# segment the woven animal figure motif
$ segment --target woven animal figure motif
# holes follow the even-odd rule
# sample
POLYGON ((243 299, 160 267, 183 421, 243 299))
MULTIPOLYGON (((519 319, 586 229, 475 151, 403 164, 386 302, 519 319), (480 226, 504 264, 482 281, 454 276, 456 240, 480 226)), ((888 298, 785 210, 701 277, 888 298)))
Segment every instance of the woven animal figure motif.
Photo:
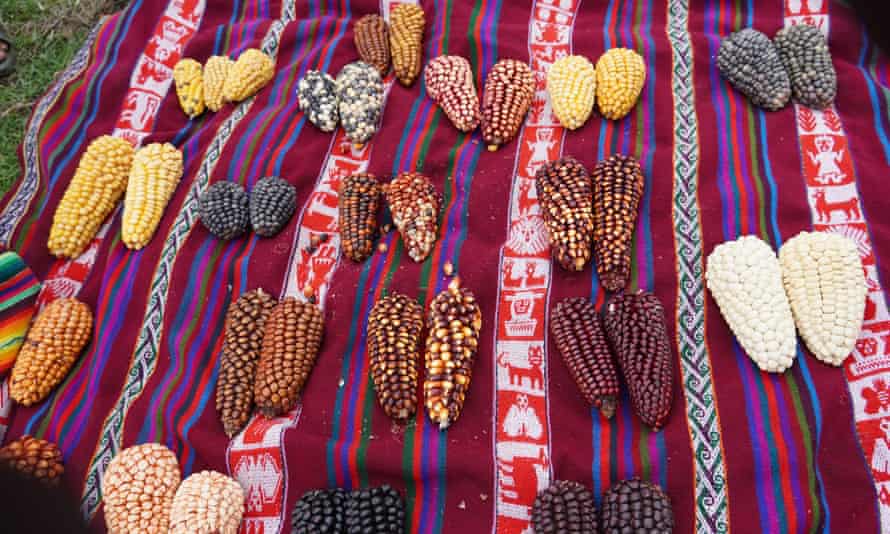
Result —
POLYGON ((188 58, 183 58, 175 66, 173 72, 173 76, 180 106, 185 114, 191 118, 198 117, 205 110, 204 97, 202 65, 194 59, 188 58))
POLYGON ((835 99, 837 88, 837 77, 826 39, 820 29, 810 24, 797 24, 779 30, 774 39, 774 43, 789 78, 793 98, 798 102, 811 108, 822 109, 829 107, 835 99))
POLYGON ((640 201, 643 195, 644 179, 641 167, 634 157, 621 155, 615 155, 598 163, 593 172, 593 192, 594 236, 593 243, 599 280, 603 287, 610 291, 616 291, 626 287, 630 274, 632 243, 640 201))
POLYGON ((360 147, 370 139, 377 130, 379 120, 383 107, 383 82, 378 71, 370 64, 359 61, 345 65, 336 78, 336 91, 338 100, 340 120, 348 139, 360 147))
POLYGON ((596 86, 596 75, 594 67, 586 57, 575 55, 570 55, 556 60, 548 70, 546 83, 553 110, 562 125, 570 130, 578 129, 588 120, 594 107, 596 86))
POLYGON ((341 184, 338 199, 338 208, 339 228, 341 236, 341 246, 345 255, 355 262, 362 262, 373 254, 377 228, 377 215, 380 203, 381 186, 373 175, 365 173, 349 175, 341 184))
POLYGON ((603 116, 611 120, 619 120, 628 114, 636 104, 645 83, 646 75, 646 66, 642 57, 635 51, 624 48, 613 48, 604 53, 596 63, 596 102, 603 116))
POLYGON ((382 187, 395 225, 403 240, 409 256, 416 262, 423 261, 431 251, 438 234, 438 216, 441 200, 440 195, 427 177, 421 174, 408 172, 400 174, 391 182, 382 187))
POLYGON ((764 34, 751 28, 745 28, 724 38, 720 46, 717 57, 717 66, 722 76, 755 105, 767 110, 774 111, 782 108, 787 104, 791 94, 791 87, 788 74, 772 41, 764 34))
POLYGON ((525 118, 534 96, 534 77, 527 63, 512 59, 502 59, 494 65, 487 76, 484 88, 482 104, 482 131, 483 139, 490 151, 495 151, 500 146, 508 143, 515 138, 525 118))
POLYGON ((550 240, 554 257, 562 268, 571 271, 582 271, 591 258, 591 246, 594 230, 594 219, 591 178, 582 164, 571 156, 566 156, 558 160, 546 163, 538 168, 535 182, 537 194, 550 240))
POLYGON ((353 28, 354 34, 354 42, 360 59, 376 68, 382 77, 386 76, 390 67, 390 47, 388 26, 384 18, 376 14, 368 14, 357 20, 353 28))
POLYGON ((390 49, 396 77, 401 84, 407 87, 412 85, 420 74, 423 52, 423 39, 425 24, 425 16, 422 7, 416 4, 399 4, 390 14, 391 27, 389 31, 390 49))
POLYGON ((465 132, 470 132, 478 126, 480 119, 479 100, 471 67, 469 61, 460 56, 442 55, 429 62, 424 71, 424 76, 427 92, 438 104, 445 114, 458 130, 465 132))
POLYGON ((108 532, 124 534, 167 533, 170 522, 170 513, 176 491, 181 481, 181 474, 176 456, 165 446, 155 443, 146 443, 124 449, 111 460, 104 474, 102 484, 104 507, 104 515, 108 532))

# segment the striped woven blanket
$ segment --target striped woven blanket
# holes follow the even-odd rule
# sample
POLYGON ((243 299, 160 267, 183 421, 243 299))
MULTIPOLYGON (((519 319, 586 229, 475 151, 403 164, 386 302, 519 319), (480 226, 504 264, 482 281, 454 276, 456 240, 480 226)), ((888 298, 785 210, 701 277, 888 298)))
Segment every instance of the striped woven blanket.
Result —
POLYGON ((312 127, 296 104, 296 82, 311 68, 334 73, 356 57, 351 25, 358 17, 414 0, 132 0, 126 10, 100 21, 72 62, 34 108, 21 149, 23 174, 0 206, 0 241, 21 254, 43 284, 38 303, 74 294, 95 312, 95 337, 70 374, 45 402, 30 408, 11 407, 5 386, 0 392, 7 441, 27 433, 59 443, 66 461, 65 484, 80 497, 81 511, 97 532, 104 531, 100 477, 121 447, 155 440, 177 453, 184 475, 208 468, 232 474, 248 492, 242 533, 289 532, 289 512, 306 489, 390 484, 405 494, 410 533, 530 533, 530 506, 538 490, 558 479, 580 480, 599 497, 613 482, 636 475, 662 485, 673 502, 677 532, 890 532, 890 317, 881 280, 889 280, 890 224, 886 178, 890 172, 890 65, 844 2, 823 0, 426 0, 425 58, 454 53, 469 58, 479 85, 499 57, 529 61, 539 87, 519 138, 491 154, 477 133, 462 135, 445 119, 421 86, 388 85, 381 131, 362 149, 312 127), (639 158, 647 180, 635 237, 630 289, 651 289, 665 304, 675 359, 675 395, 668 425, 656 434, 640 423, 624 397, 611 421, 586 407, 547 333, 547 310, 566 296, 588 296, 600 307, 608 299, 592 270, 571 274, 551 265, 531 179, 538 164, 572 154, 589 167, 615 152, 639 158), (776 248, 801 230, 841 232, 858 243, 868 282, 865 322, 855 350, 842 368, 827 367, 800 348, 793 368, 781 375, 762 374, 736 343, 703 285, 704 258, 719 242, 754 233, 776 248), (448 431, 439 431, 421 411, 407 427, 394 426, 377 405, 369 375, 364 330, 372 304, 386 290, 396 290, 428 303, 447 283, 447 261, 479 299, 483 315, 482 339, 463 416, 448 431), (300 296, 308 284, 324 310, 327 337, 298 408, 272 421, 256 416, 234 440, 227 440, 213 404, 226 307, 243 292, 259 287, 276 296, 300 296), (120 241, 120 213, 111 216, 84 254, 72 261, 56 261, 45 248, 53 213, 90 139, 112 133, 138 143, 170 141, 184 152, 185 174, 151 243, 141 251, 129 251, 120 241), (828 35, 840 85, 835 106, 820 112, 796 105, 770 114, 754 108, 719 77, 714 58, 722 36, 751 25, 769 35, 795 22, 815 25, 828 35), (336 233, 337 190, 342 177, 364 169, 380 177, 415 169, 429 176, 444 195, 439 237, 427 261, 411 262, 395 232, 383 239, 388 248, 359 265, 341 257, 335 239, 306 250, 314 233, 336 233), (572 52, 594 58, 617 45, 639 50, 649 69, 639 106, 621 122, 594 118, 576 132, 561 129, 545 97, 543 72, 557 59, 572 52), (298 216, 274 239, 215 240, 197 221, 197 196, 212 183, 226 179, 250 187, 269 174, 281 176, 298 188, 298 216), (234 56, 253 46, 276 58, 276 77, 256 97, 190 121, 178 107, 171 70, 180 57, 234 56))

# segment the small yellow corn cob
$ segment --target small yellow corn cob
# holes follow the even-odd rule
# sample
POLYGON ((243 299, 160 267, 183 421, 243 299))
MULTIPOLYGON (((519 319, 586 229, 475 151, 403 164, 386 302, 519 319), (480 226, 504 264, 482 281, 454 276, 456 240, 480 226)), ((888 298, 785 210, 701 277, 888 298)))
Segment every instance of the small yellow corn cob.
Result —
POLYGON ((644 85, 646 77, 646 68, 643 58, 635 51, 624 48, 613 48, 602 55, 596 65, 596 101, 603 116, 612 120, 618 120, 627 115, 635 105, 644 85))
POLYGON ((211 56, 207 61, 204 67, 203 74, 203 96, 206 107, 211 111, 216 112, 220 110, 226 102, 224 95, 224 86, 230 70, 234 62, 226 56, 211 56))
POLYGON ((57 257, 74 258, 81 254, 93 238, 104 220, 113 210, 125 189, 134 151, 132 145, 127 141, 121 138, 104 135, 93 140, 82 155, 76 171, 55 212, 47 244, 50 253, 57 257))
POLYGON ((547 74, 547 88, 552 104, 553 110, 562 125, 571 130, 577 129, 585 123, 591 114, 594 105, 596 85, 596 75, 594 67, 586 57, 573 55, 564 57, 553 63, 547 74))
POLYGON ((273 78, 274 72, 274 62, 272 58, 258 49, 248 49, 242 53, 232 66, 225 81, 223 93, 226 100, 232 102, 239 102, 253 96, 273 78))
POLYGON ((167 204, 171 197, 183 174, 182 153, 169 143, 153 143, 139 149, 134 157, 125 199, 122 226, 122 239, 128 248, 137 250, 143 248, 151 239, 159 223, 167 204))
POLYGON ((173 76, 176 87, 178 99, 182 109, 191 119, 203 113, 205 106, 203 92, 203 84, 202 65, 193 59, 186 58, 179 61, 175 66, 173 72, 173 76))

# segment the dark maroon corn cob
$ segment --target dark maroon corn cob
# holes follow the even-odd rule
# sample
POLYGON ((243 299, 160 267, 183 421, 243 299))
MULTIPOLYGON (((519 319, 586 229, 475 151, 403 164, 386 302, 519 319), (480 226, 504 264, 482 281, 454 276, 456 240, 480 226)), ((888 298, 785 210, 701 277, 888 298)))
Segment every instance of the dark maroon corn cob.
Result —
POLYGON ((657 485, 634 478, 616 483, 604 494, 601 521, 603 534, 620 534, 629 533, 652 534, 670 534, 673 529, 673 515, 670 499, 662 489, 657 485))
POLYGON ((581 271, 591 258, 591 245, 594 229, 594 221, 591 178, 582 164, 571 156, 567 156, 543 165, 536 172, 536 189, 546 227, 548 231, 554 257, 564 269, 572 271, 581 271))
POLYGON ((538 494, 532 510, 532 523, 535 534, 592 534, 597 532, 596 509, 592 493, 580 483, 569 481, 556 481, 538 494))
POLYGON ((636 223, 639 203, 643 193, 644 179, 640 165, 632 156, 614 155, 598 163, 593 172, 594 251, 596 256, 596 264, 600 282, 604 288, 610 291, 616 291, 625 287, 629 277, 631 262, 631 246, 636 223))
POLYGON ((341 236, 341 247, 345 255, 355 262, 362 262, 373 254, 375 237, 377 226, 377 214, 380 202, 381 187, 373 175, 365 173, 349 175, 341 184, 338 199, 339 225, 341 236))

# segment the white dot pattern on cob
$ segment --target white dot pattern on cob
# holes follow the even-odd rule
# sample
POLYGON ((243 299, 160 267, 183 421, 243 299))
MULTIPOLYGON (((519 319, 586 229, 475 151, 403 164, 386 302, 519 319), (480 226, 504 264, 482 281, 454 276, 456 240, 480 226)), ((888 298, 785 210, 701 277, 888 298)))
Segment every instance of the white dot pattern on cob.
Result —
POLYGON ((191 475, 182 482, 174 497, 170 514, 170 534, 237 534, 244 509, 244 492, 242 486, 234 479, 221 473, 213 471, 203 471, 191 475))
POLYGON ((784 285, 798 330, 810 351, 821 361, 839 367, 853 349, 860 331, 864 314, 866 286, 861 262, 856 245, 852 240, 839 234, 820 232, 803 232, 788 240, 781 248, 779 254, 784 285))
POLYGON ((187 115, 192 119, 204 112, 205 107, 203 91, 203 77, 201 64, 195 60, 190 58, 183 58, 174 67, 173 74, 178 100, 183 111, 187 115))
POLYGON ((441 200, 440 195, 427 177, 418 173, 405 172, 400 174, 391 182, 382 187, 395 225, 404 241, 409 256, 416 262, 423 261, 431 251, 438 234, 438 217, 441 200))
POLYGON ((761 370, 778 373, 783 372, 791 366, 796 353, 796 334, 790 306, 782 284, 782 275, 779 262, 772 248, 756 236, 748 235, 719 245, 712 251, 707 260, 706 275, 707 285, 724 318, 742 347, 761 370))
POLYGON ((493 66, 486 77, 482 100, 481 121, 483 139, 489 151, 495 151, 502 145, 509 143, 518 133, 533 99, 534 93, 534 77, 530 68, 526 63, 513 59, 502 59, 493 66))
POLYGON ((358 145, 362 145, 372 137, 378 128, 378 124, 383 105, 383 83, 379 72, 372 65, 358 60, 343 67, 336 78, 336 94, 338 99, 340 120, 348 139, 358 145))
POLYGON ((570 55, 559 59, 553 63, 547 73, 547 89, 554 112, 562 125, 571 130, 577 129, 585 123, 591 115, 595 101, 596 75, 594 67, 586 57, 574 55, 570 55))
POLYGON ((155 443, 148 443, 130 447, 122 451, 110 461, 103 477, 102 484, 105 521, 109 532, 115 534, 164 534, 168 532, 170 513, 174 497, 181 480, 181 476, 176 456, 165 446, 155 443))
POLYGON ((204 65, 203 76, 203 87, 204 101, 206 106, 210 111, 217 112, 225 105, 226 101, 224 94, 225 81, 234 62, 226 56, 211 56, 204 65))
POLYGON ((478 126, 480 119, 479 100, 475 85, 472 69, 468 60, 460 56, 444 55, 436 58, 428 63, 424 70, 424 78, 427 92, 438 104, 445 114, 458 130, 465 132, 470 132, 478 126))
POLYGON ((170 143, 153 143, 137 150, 134 156, 126 192, 122 222, 122 240, 128 248, 137 250, 146 246, 153 236, 169 201, 183 174, 183 154, 170 143))
POLYGON ((268 55, 257 49, 248 49, 241 53, 229 70, 224 83, 223 92, 225 99, 230 102, 240 102, 254 95, 273 79, 275 67, 274 60, 268 55))

